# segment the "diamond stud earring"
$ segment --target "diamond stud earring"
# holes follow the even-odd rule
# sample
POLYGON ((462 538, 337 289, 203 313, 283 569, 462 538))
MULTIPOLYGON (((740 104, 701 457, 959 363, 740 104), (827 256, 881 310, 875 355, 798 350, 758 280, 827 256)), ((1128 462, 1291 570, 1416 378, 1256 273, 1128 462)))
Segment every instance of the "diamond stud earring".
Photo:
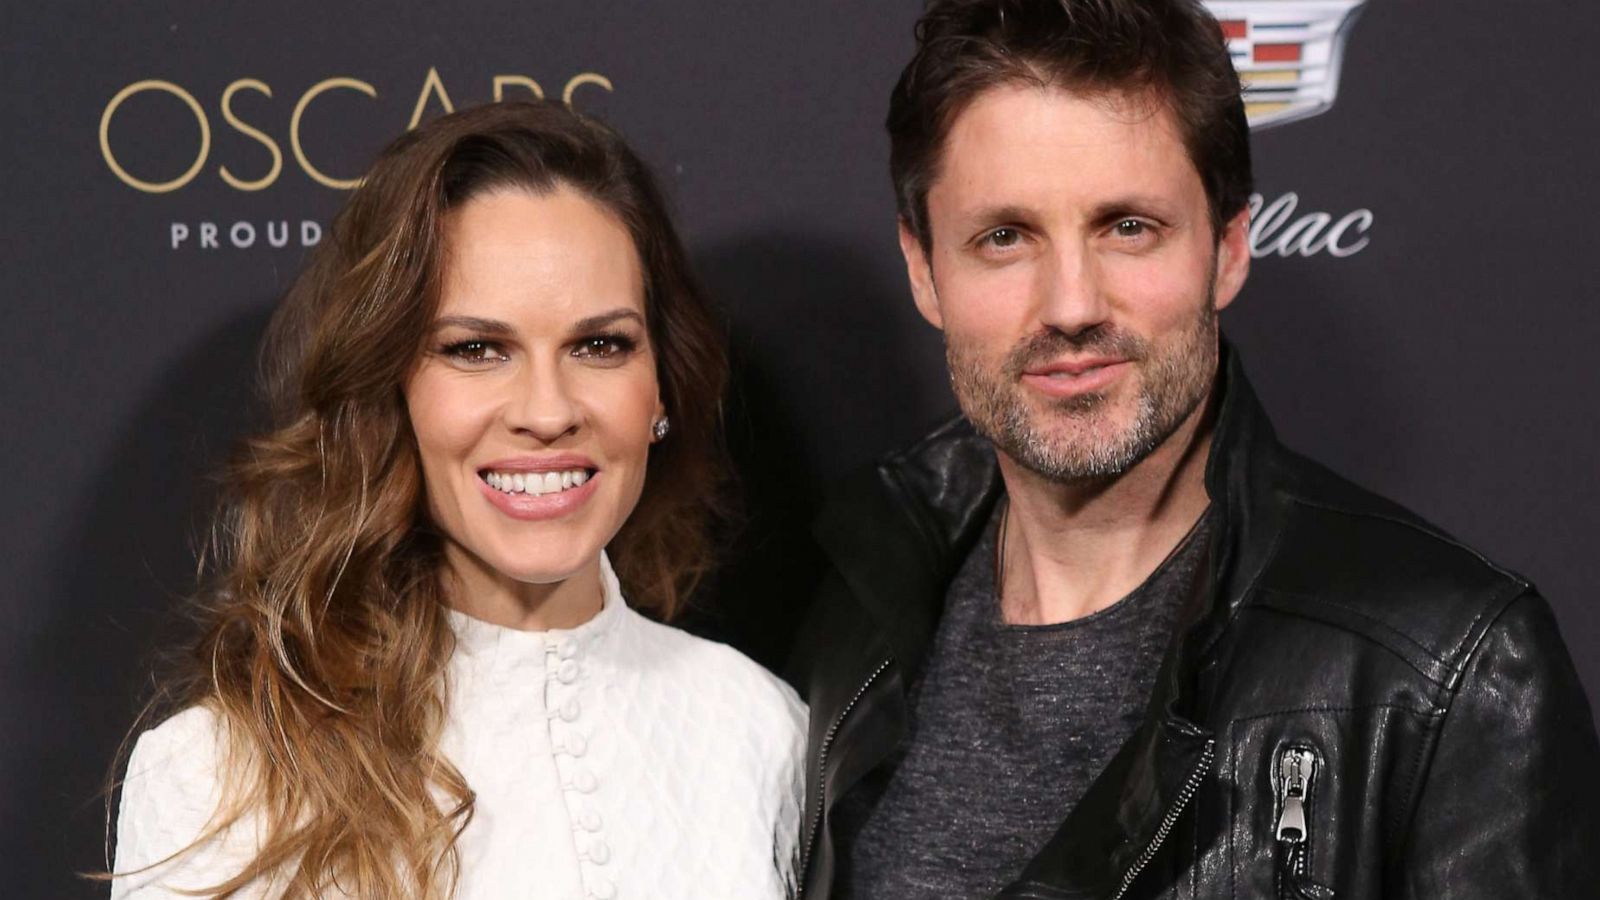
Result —
POLYGON ((670 422, 668 417, 664 416, 652 424, 652 433, 655 441, 659 441, 665 438, 670 429, 670 422))

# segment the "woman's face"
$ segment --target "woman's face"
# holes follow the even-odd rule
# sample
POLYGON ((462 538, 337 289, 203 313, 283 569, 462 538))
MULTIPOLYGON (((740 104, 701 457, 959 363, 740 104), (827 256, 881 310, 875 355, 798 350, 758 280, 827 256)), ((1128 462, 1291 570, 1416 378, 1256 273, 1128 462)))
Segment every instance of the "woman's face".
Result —
POLYGON ((625 226, 603 207, 567 186, 540 195, 514 188, 489 191, 456 208, 446 218, 441 303, 419 364, 405 386, 405 396, 420 455, 430 516, 446 537, 446 561, 459 576, 484 575, 525 583, 554 584, 592 563, 629 516, 641 495, 653 422, 662 415, 653 349, 645 325, 643 277, 637 251, 625 226))

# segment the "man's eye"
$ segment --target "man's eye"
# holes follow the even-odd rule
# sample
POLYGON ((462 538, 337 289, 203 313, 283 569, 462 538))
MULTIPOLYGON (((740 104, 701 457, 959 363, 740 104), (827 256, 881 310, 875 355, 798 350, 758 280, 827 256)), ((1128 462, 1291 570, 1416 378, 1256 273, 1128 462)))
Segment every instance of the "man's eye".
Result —
POLYGON ((466 340, 447 345, 440 350, 441 354, 453 360, 469 364, 483 364, 502 361, 508 358, 502 349, 492 342, 481 340, 466 340))
POLYGON ((573 355, 578 357, 600 359, 617 359, 625 356, 634 349, 634 343, 630 338, 620 335, 598 335, 582 339, 573 348, 573 355))
POLYGON ((1124 219, 1112 227, 1116 236, 1126 238, 1133 238, 1141 236, 1149 229, 1145 222, 1135 219, 1124 219))
POLYGON ((1013 228, 1003 227, 991 230, 985 237, 985 242, 994 248, 1004 249, 1014 246, 1021 241, 1021 233, 1013 228))

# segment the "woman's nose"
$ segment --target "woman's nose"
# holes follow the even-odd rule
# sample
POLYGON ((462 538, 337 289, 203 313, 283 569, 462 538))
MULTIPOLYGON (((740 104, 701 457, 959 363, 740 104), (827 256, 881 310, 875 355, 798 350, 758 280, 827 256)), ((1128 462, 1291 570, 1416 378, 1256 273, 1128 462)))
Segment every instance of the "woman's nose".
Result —
POLYGON ((546 361, 541 363, 531 363, 515 381, 505 408, 505 422, 512 430, 528 434, 543 442, 552 442, 577 428, 581 422, 581 406, 572 395, 572 387, 557 361, 546 361))

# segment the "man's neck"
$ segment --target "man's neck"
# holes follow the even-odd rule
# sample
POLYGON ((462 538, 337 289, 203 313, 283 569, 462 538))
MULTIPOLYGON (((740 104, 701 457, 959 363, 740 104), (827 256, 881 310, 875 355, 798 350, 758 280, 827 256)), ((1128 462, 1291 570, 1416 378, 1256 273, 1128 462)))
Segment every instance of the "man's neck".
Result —
POLYGON ((1003 620, 1010 624, 1037 625, 1071 621, 1107 608, 1137 588, 1161 565, 1189 532, 1210 503, 1203 480, 1213 420, 1207 403, 1202 403, 1164 443, 1120 476, 1102 482, 1069 484, 1053 482, 1021 466, 1002 453, 999 462, 1009 499, 1000 552, 999 587, 1003 620))

